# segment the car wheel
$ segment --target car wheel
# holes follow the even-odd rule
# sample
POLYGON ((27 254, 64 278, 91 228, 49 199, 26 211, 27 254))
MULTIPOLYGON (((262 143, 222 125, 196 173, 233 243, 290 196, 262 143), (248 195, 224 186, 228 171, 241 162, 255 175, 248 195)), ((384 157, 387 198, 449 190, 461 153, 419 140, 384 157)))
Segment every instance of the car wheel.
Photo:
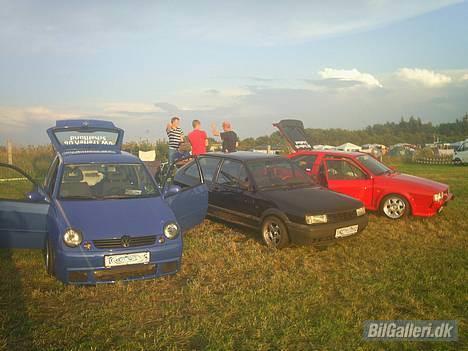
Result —
POLYGON ((399 195, 393 194, 395 195, 390 195, 384 198, 381 203, 381 211, 387 218, 394 219, 399 219, 407 215, 410 211, 410 207, 408 201, 403 197, 399 195))
POLYGON ((289 236, 287 228, 282 220, 275 216, 269 216, 264 219, 262 226, 262 236, 264 241, 267 246, 272 248, 279 249, 289 246, 289 236))
POLYGON ((49 275, 54 276, 55 272, 55 253, 51 243, 48 239, 47 242, 45 250, 45 258, 46 270, 49 275))
POLYGON ((461 159, 457 158, 453 161, 456 166, 458 166, 462 165, 462 163, 461 159))

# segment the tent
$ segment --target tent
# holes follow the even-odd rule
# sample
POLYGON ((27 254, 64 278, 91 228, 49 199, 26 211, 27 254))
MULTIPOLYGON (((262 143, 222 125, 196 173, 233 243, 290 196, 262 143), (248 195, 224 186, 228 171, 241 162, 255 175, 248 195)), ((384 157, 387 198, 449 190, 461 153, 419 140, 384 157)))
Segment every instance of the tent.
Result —
POLYGON ((337 150, 349 152, 357 151, 361 151, 361 147, 354 144, 348 142, 348 143, 343 144, 337 147, 337 150))

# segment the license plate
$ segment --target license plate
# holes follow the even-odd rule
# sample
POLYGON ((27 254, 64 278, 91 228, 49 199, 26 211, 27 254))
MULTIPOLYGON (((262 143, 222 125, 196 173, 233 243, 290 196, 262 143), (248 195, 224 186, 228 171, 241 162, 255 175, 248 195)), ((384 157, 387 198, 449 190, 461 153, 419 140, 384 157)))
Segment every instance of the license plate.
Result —
POLYGON ((351 226, 345 227, 336 229, 335 236, 336 238, 345 237, 354 234, 358 232, 358 225, 353 225, 351 226))
POLYGON ((120 254, 116 255, 112 255, 104 256, 105 267, 112 267, 129 265, 138 264, 146 264, 150 262, 150 252, 140 252, 138 253, 120 254))

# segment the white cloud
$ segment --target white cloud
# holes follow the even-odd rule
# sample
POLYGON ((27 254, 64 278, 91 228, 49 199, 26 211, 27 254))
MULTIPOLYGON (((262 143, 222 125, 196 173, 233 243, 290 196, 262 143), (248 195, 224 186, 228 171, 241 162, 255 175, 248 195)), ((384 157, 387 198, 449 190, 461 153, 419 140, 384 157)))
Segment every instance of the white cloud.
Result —
POLYGON ((468 73, 465 73, 461 78, 461 80, 468 80, 468 73))
POLYGON ((425 69, 415 68, 401 68, 397 73, 398 77, 404 80, 411 81, 415 81, 420 83, 428 87, 440 87, 444 86, 448 84, 452 81, 452 78, 446 75, 429 70, 425 69))
POLYGON ((79 116, 79 114, 68 112, 63 112, 55 111, 50 108, 43 106, 30 106, 22 107, 0 106, 0 127, 3 123, 7 126, 28 127, 28 122, 50 121, 52 124, 55 120, 75 118, 79 116))
POLYGON ((362 85, 360 84, 370 87, 383 87, 381 83, 372 75, 368 73, 363 73, 354 68, 355 69, 348 70, 340 69, 326 68, 318 72, 322 79, 330 80, 334 80, 342 82, 356 83, 362 85))
POLYGON ((160 107, 156 106, 152 103, 130 102, 112 102, 104 104, 104 112, 113 114, 130 113, 138 113, 142 114, 147 113, 161 112, 163 111, 160 107))

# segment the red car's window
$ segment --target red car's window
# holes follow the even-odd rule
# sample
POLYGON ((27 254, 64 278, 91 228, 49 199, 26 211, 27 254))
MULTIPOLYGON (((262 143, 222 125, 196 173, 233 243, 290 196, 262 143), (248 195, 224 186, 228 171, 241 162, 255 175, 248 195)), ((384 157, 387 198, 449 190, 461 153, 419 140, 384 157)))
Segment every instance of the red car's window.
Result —
POLYGON ((358 167, 347 161, 343 159, 336 159, 332 160, 326 160, 327 170, 327 176, 329 180, 346 180, 365 179, 367 178, 365 173, 358 167))
POLYGON ((293 159, 294 162, 301 168, 306 171, 311 171, 316 160, 317 156, 315 155, 302 155, 294 158, 293 159))

